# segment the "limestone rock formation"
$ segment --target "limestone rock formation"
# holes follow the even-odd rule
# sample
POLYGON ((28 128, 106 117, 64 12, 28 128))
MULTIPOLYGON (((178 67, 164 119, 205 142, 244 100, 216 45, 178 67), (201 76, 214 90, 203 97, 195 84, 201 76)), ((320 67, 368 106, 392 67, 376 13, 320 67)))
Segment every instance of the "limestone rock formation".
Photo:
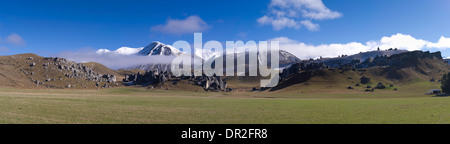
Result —
POLYGON ((200 77, 195 77, 194 82, 197 85, 201 86, 207 91, 229 91, 232 89, 227 88, 227 83, 219 76, 211 76, 209 77, 205 75, 204 75, 200 77))
POLYGON ((156 85, 161 83, 165 83, 171 76, 167 71, 163 72, 153 71, 148 71, 142 74, 140 72, 136 74, 126 75, 124 79, 123 78, 123 82, 127 82, 126 85, 132 85, 136 84, 141 85, 156 85))

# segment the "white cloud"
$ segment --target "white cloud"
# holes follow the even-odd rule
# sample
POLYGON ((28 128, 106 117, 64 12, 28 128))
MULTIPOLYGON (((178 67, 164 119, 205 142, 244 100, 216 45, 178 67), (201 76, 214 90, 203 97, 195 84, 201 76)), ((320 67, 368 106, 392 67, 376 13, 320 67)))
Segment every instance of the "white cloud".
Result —
POLYGON ((247 33, 243 32, 241 32, 237 34, 238 36, 242 38, 246 38, 247 37, 247 33))
POLYGON ((428 42, 424 40, 415 38, 410 35, 398 34, 387 37, 383 37, 380 41, 375 44, 377 44, 381 47, 388 48, 386 47, 394 48, 405 49, 410 51, 417 50, 421 50, 428 42))
POLYGON ((291 28, 298 29, 302 26, 299 23, 292 19, 287 18, 283 17, 276 19, 273 18, 265 15, 265 16, 262 17, 256 20, 261 24, 265 24, 264 25, 268 24, 272 25, 274 30, 280 30, 284 28, 291 28))
POLYGON ((342 44, 337 43, 335 44, 311 45, 284 37, 279 37, 268 40, 271 41, 280 41, 280 49, 288 51, 292 53, 298 57, 302 59, 316 58, 321 56, 324 57, 335 57, 343 54, 347 55, 356 54, 360 52, 372 51, 377 49, 379 46, 381 50, 383 50, 391 48, 395 48, 407 50, 411 51, 416 50, 422 50, 432 48, 450 48, 450 38, 441 37, 441 38, 437 43, 433 43, 425 40, 415 38, 409 35, 399 33, 394 35, 386 37, 382 37, 380 40, 374 41, 369 41, 365 43, 353 42, 342 44))
POLYGON ((269 7, 268 13, 262 17, 256 20, 259 23, 265 25, 272 25, 274 30, 280 30, 286 28, 291 28, 298 29, 303 26, 312 31, 316 31, 319 29, 319 25, 312 22, 312 20, 320 20, 333 19, 337 18, 342 17, 341 13, 331 10, 325 6, 322 0, 272 0, 268 7, 269 7))
POLYGON ((315 45, 311 45, 303 43, 281 44, 280 43, 280 48, 281 50, 285 50, 292 53, 293 54, 302 59, 316 58, 321 56, 324 57, 335 57, 339 55, 346 54, 355 54, 364 51, 368 51, 372 49, 372 48, 360 43, 354 42, 350 42, 352 43, 340 44, 331 44, 315 45))
POLYGON ((131 55, 136 54, 144 48, 145 47, 135 48, 126 47, 122 47, 116 50, 112 51, 111 51, 107 49, 100 49, 95 52, 98 54, 109 54, 126 55, 131 55))
POLYGON ((434 48, 443 49, 450 48, 450 38, 446 38, 443 36, 442 36, 437 43, 429 43, 428 42, 427 47, 434 48))
POLYGON ((2 46, 0 46, 0 52, 8 52, 9 50, 9 48, 2 46))
POLYGON ((185 19, 179 20, 181 19, 168 19, 164 25, 158 25, 151 28, 152 31, 155 31, 168 34, 178 35, 187 34, 191 34, 197 32, 203 32, 212 27, 209 25, 199 17, 194 15, 195 16, 190 16, 185 19))
POLYGON ((300 23, 305 26, 308 30, 313 31, 317 31, 319 29, 319 25, 317 24, 312 23, 310 20, 303 20, 305 21, 301 21, 300 23))
POLYGON ((279 44, 295 44, 299 43, 298 41, 290 39, 287 37, 276 37, 278 38, 274 38, 267 41, 279 41, 279 44))
POLYGON ((23 41, 22 37, 17 34, 14 33, 10 35, 5 39, 6 43, 7 43, 18 46, 25 46, 26 44, 24 40, 23 41))
POLYGON ((110 68, 115 69, 126 68, 139 65, 146 64, 170 64, 174 57, 172 56, 149 56, 129 55, 125 55, 114 53, 114 51, 110 52, 102 53, 97 53, 96 49, 89 47, 81 48, 75 51, 67 51, 57 54, 58 57, 66 58, 66 59, 81 63, 91 62, 95 62, 100 63, 110 68))
POLYGON ((0 44, 3 44, 1 45, 0 46, 0 52, 8 52, 10 49, 7 47, 3 45, 11 44, 9 45, 21 46, 25 46, 26 44, 24 40, 23 41, 22 37, 14 33, 10 35, 3 40, 0 36, 0 44))

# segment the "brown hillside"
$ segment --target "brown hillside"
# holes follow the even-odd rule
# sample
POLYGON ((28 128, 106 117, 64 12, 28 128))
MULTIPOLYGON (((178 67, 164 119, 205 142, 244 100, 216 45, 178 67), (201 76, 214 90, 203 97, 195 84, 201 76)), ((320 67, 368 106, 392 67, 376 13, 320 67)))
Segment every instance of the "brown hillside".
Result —
POLYGON ((116 73, 120 73, 118 74, 125 76, 123 75, 127 75, 136 74, 140 72, 140 73, 144 73, 146 71, 138 69, 127 70, 121 69, 116 71, 118 72, 116 73))
POLYGON ((120 75, 117 71, 110 69, 107 67, 99 63, 93 62, 89 62, 87 63, 83 63, 84 65, 89 67, 96 72, 97 72, 103 75, 104 74, 120 75))
MULTIPOLYGON (((72 62, 62 58, 46 58, 33 54, 17 54, 19 55, 5 56, 0 56, 0 86, 12 87, 27 88, 97 88, 115 86, 114 82, 112 77, 106 78, 101 75, 91 68, 79 63, 72 62)), ((105 72, 114 72, 113 70, 109 70, 106 68, 99 68, 105 72)))
POLYGON ((364 87, 368 85, 375 86, 380 82, 387 86, 392 85, 402 85, 407 84, 411 81, 420 81, 427 82, 433 78, 437 81, 441 78, 444 73, 450 72, 450 66, 440 57, 440 53, 419 52, 415 51, 396 55, 389 57, 382 57, 374 59, 372 62, 362 63, 366 65, 374 65, 374 67, 354 69, 340 69, 336 68, 328 69, 321 69, 305 71, 301 71, 298 73, 292 74, 277 86, 271 89, 270 91, 282 91, 286 92, 290 91, 303 92, 337 92, 336 89, 340 92, 345 92, 347 87, 351 86, 356 88, 355 84, 359 84, 364 87), (360 77, 365 76, 371 78, 371 83, 367 84, 360 84, 360 77))

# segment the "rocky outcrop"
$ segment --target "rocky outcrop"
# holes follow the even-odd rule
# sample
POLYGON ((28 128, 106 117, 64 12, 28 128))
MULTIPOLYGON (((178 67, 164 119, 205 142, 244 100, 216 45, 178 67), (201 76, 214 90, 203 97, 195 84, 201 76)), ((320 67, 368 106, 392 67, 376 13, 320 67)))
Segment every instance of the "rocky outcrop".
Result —
POLYGON ((134 84, 141 85, 158 85, 158 84, 166 82, 171 76, 167 71, 161 72, 161 73, 157 71, 148 71, 142 74, 140 72, 136 74, 126 75, 124 79, 123 78, 123 82, 126 82, 126 85, 136 85, 134 84))
POLYGON ((29 79, 37 86, 42 85, 40 86, 59 88, 72 88, 76 86, 73 82, 75 82, 85 87, 94 87, 93 85, 89 85, 89 83, 93 82, 116 83, 116 75, 106 74, 102 75, 95 71, 90 67, 86 66, 82 63, 78 63, 63 58, 53 57, 47 57, 43 58, 35 57, 27 57, 26 60, 30 64, 28 68, 22 70, 24 73, 29 76, 29 79), (64 76, 67 78, 63 80, 64 76), (54 82, 56 81, 63 81, 61 82, 54 82), (70 81, 73 84, 69 84, 70 81))
POLYGON ((386 87, 387 86, 383 85, 380 81, 375 88, 378 89, 385 89, 386 87))
POLYGON ((139 65, 126 68, 126 69, 130 70, 134 69, 138 69, 146 71, 171 71, 171 64, 141 64, 143 65, 139 65))
POLYGON ((106 74, 101 77, 105 78, 108 83, 115 83, 116 81, 116 76, 114 75, 106 74))
POLYGON ((195 77, 194 81, 194 85, 195 84, 202 87, 207 91, 231 91, 231 89, 227 88, 227 83, 219 76, 211 76, 209 77, 204 75, 200 77, 195 77))
POLYGON ((302 71, 313 71, 328 68, 324 63, 318 63, 306 61, 301 62, 297 63, 296 63, 282 70, 280 74, 279 73, 281 82, 287 79, 289 76, 290 75, 298 73, 302 71))
POLYGON ((370 82, 371 79, 367 77, 363 76, 360 78, 360 83, 363 84, 371 83, 370 82))
POLYGON ((352 65, 356 63, 357 64, 368 59, 373 59, 378 56, 389 56, 397 54, 399 54, 407 52, 406 50, 399 50, 394 49, 390 50, 383 50, 377 51, 361 52, 361 53, 348 56, 343 56, 332 58, 321 58, 317 60, 317 62, 321 62, 328 66, 332 68, 336 68, 341 67, 346 64, 348 64, 352 65))
POLYGON ((304 63, 296 63, 287 68, 283 69, 281 73, 279 74, 280 76, 280 81, 284 81, 289 75, 294 74, 300 72, 302 67, 303 67, 304 63))
POLYGON ((148 72, 128 75, 127 74, 123 80, 126 86, 137 85, 148 86, 152 85, 152 89, 155 86, 162 84, 166 84, 166 82, 170 82, 169 85, 178 85, 178 83, 182 80, 190 81, 194 83, 186 82, 183 83, 185 84, 193 84, 199 86, 200 86, 206 91, 232 91, 232 89, 228 88, 226 83, 224 79, 223 78, 222 80, 220 76, 211 76, 209 77, 204 75, 202 76, 197 77, 193 76, 186 76, 176 77, 174 76, 170 73, 166 71, 162 72, 154 71, 146 71, 148 72))
POLYGON ((117 76, 108 74, 102 75, 101 76, 98 72, 94 72, 91 68, 80 63, 76 63, 63 58, 53 57, 48 57, 44 59, 46 60, 50 60, 54 62, 44 63, 43 65, 44 69, 48 69, 50 65, 54 65, 55 66, 62 72, 64 72, 64 75, 69 78, 82 79, 84 79, 88 81, 93 81, 102 82, 115 83, 116 81, 116 77, 117 76))
POLYGON ((419 60, 426 59, 442 59, 441 52, 437 52, 431 53, 428 51, 424 52, 420 51, 412 51, 410 52, 405 52, 400 54, 396 54, 391 56, 385 56, 387 55, 382 56, 378 56, 372 59, 367 59, 363 62, 357 65, 356 67, 359 68, 366 68, 378 66, 388 66, 403 67, 407 67, 416 66, 419 61, 419 60))
POLYGON ((432 78, 428 81, 433 82, 437 81, 433 78, 432 78))

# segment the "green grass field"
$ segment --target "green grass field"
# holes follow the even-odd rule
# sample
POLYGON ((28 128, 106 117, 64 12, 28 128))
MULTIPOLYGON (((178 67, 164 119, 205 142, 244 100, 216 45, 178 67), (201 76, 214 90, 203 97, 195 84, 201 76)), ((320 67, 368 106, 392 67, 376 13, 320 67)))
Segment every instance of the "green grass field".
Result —
MULTIPOLYGON (((254 123, 258 124, 275 123, 290 123, 299 124, 324 123, 328 124, 343 123, 450 123, 450 97, 435 97, 401 87, 406 91, 395 92, 391 90, 379 91, 372 93, 361 92, 347 93, 317 93, 313 94, 252 92, 236 92, 226 93, 150 90, 135 88, 117 88, 98 90, 70 90, 20 89, 0 88, 0 123, 186 123, 190 124, 205 123, 227 123, 254 123)), ((420 83, 413 86, 416 87, 421 85, 420 83)))

